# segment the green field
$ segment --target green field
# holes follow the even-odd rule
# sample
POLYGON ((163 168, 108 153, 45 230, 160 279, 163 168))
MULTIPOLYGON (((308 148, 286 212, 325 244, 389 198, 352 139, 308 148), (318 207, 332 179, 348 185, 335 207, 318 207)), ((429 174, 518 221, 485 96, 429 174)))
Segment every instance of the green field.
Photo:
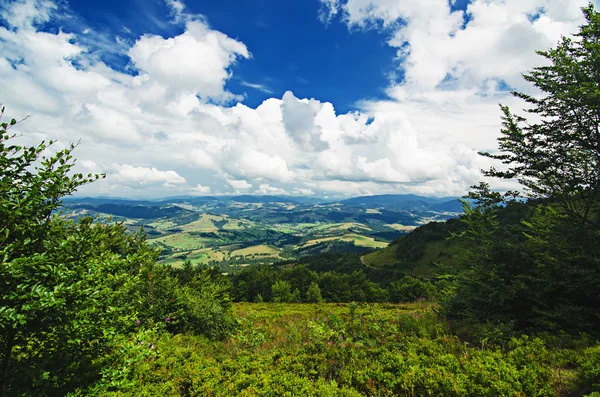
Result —
POLYGON ((178 233, 152 239, 149 239, 149 243, 158 242, 165 244, 179 251, 186 251, 198 249, 205 247, 207 243, 211 242, 212 240, 204 238, 197 237, 192 235, 188 233, 178 233))
POLYGON ((179 267, 183 265, 185 261, 191 261, 195 263, 207 264, 212 261, 221 261, 226 259, 227 255, 220 250, 216 250, 209 248, 204 248, 206 249, 195 250, 184 253, 177 253, 164 258, 162 261, 163 263, 168 264, 175 267, 179 267))
POLYGON ((192 335, 144 334, 143 342, 152 344, 154 351, 150 354, 134 356, 133 360, 112 364, 116 373, 127 367, 126 377, 118 383, 103 381, 104 386, 94 395, 113 396, 232 396, 349 397, 372 396, 578 396, 577 382, 578 368, 569 364, 575 356, 592 357, 594 350, 559 348, 535 338, 515 338, 509 347, 500 350, 482 343, 466 343, 455 336, 435 314, 436 305, 423 303, 405 304, 278 304, 236 303, 232 308, 238 324, 236 331, 220 342, 192 335))
POLYGON ((268 257, 274 257, 279 258, 279 250, 269 246, 263 245, 258 245, 256 246, 252 246, 245 248, 236 250, 231 252, 231 257, 240 256, 245 256, 256 255, 268 257))
POLYGON ((219 229, 214 225, 213 220, 219 221, 224 220, 224 218, 206 214, 202 214, 200 219, 197 220, 184 225, 179 226, 180 229, 187 232, 194 231, 209 232, 213 232, 219 229))
MULTIPOLYGON (((413 229, 415 216, 404 212, 393 212, 380 208, 367 208, 347 207, 339 203, 314 205, 270 202, 256 203, 211 201, 198 204, 184 202, 165 206, 160 210, 156 207, 130 206, 107 207, 118 213, 131 213, 131 218, 119 216, 119 220, 125 222, 129 231, 134 232, 142 225, 150 243, 162 249, 159 261, 174 266, 179 266, 188 260, 195 264, 215 264, 224 260, 223 266, 243 264, 240 258, 248 258, 250 264, 273 263, 273 259, 294 259, 302 256, 333 252, 354 252, 361 249, 383 249, 396 238, 413 229), (401 222, 409 222, 405 227, 401 222)), ((111 215, 98 212, 95 216, 106 217, 111 215)), ((427 217, 436 217, 435 213, 428 213, 427 217)), ((89 210, 80 210, 80 214, 89 210)))
POLYGON ((383 248, 389 245, 385 242, 375 241, 373 237, 368 237, 352 233, 334 237, 329 237, 321 238, 310 240, 299 247, 305 247, 315 245, 323 242, 339 240, 339 241, 352 242, 357 246, 372 248, 383 248))
POLYGON ((162 231, 167 230, 176 226, 176 223, 172 221, 168 220, 160 220, 162 221, 153 222, 148 224, 148 226, 150 226, 162 231))

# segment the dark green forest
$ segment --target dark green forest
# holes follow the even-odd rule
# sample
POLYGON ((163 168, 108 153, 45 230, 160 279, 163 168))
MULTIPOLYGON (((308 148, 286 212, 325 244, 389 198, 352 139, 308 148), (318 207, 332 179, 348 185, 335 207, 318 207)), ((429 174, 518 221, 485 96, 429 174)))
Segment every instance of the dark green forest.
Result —
POLYGON ((525 74, 525 79, 544 94, 537 97, 516 92, 538 123, 504 106, 498 152, 481 154, 497 161, 498 167, 483 171, 484 176, 518 181, 522 191, 496 192, 483 182, 473 187, 463 202, 465 212, 459 219, 424 225, 378 252, 332 253, 246 268, 232 275, 187 261, 181 269, 157 263, 161 251, 148 245, 143 229, 132 235, 121 223, 95 222, 92 218, 68 219, 60 214, 62 199, 104 176, 73 173, 75 146, 54 152, 50 141, 32 147, 19 145, 18 120, 2 121, 0 135, 0 396, 234 396, 600 396, 600 56, 600 14, 591 6, 583 9, 587 22, 573 38, 563 38, 555 48, 538 52, 546 64, 525 74))

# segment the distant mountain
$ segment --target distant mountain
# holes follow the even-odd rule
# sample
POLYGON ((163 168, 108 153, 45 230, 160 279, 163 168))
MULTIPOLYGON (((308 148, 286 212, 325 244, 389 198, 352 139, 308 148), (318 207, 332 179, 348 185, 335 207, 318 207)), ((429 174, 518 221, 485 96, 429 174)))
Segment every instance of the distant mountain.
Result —
POLYGON ((128 199, 122 198, 100 197, 68 197, 63 199, 64 206, 69 206, 72 204, 86 204, 95 205, 110 204, 129 205, 158 206, 163 205, 159 202, 147 200, 128 199))
POLYGON ((387 210, 428 211, 445 212, 462 212, 462 207, 459 201, 455 198, 447 197, 441 198, 422 196, 411 194, 399 195, 388 194, 384 195, 378 195, 359 197, 349 199, 338 202, 350 206, 360 206, 368 208, 383 208, 387 210))
POLYGON ((431 205, 429 206, 430 210, 436 211, 439 212, 449 212, 462 213, 463 211, 462 206, 463 204, 457 199, 451 199, 451 200, 436 204, 431 205))
POLYGON ((212 196, 177 196, 171 197, 164 198, 159 201, 161 205, 170 204, 179 204, 188 203, 194 205, 202 205, 204 204, 222 200, 222 197, 212 196))
POLYGON ((229 197, 229 200, 238 202, 249 203, 286 203, 295 204, 299 203, 299 202, 290 197, 284 197, 264 195, 261 196, 257 195, 241 195, 237 196, 229 197))
POLYGON ((351 198, 339 201, 333 201, 321 198, 301 196, 244 195, 208 196, 175 196, 158 199, 135 199, 104 197, 71 197, 64 199, 65 205, 70 203, 95 205, 108 204, 158 206, 187 203, 194 205, 200 205, 215 202, 224 202, 231 201, 245 203, 271 203, 304 204, 312 205, 337 203, 349 206, 355 206, 374 209, 379 208, 395 211, 425 211, 448 212, 462 212, 462 206, 455 197, 444 197, 440 198, 407 194, 384 194, 351 198))
POLYGON ((234 196, 230 195, 222 196, 196 196, 184 195, 182 196, 175 196, 149 200, 105 197, 70 197, 63 200, 67 204, 72 204, 70 203, 95 205, 108 204, 135 205, 154 206, 161 206, 169 204, 177 204, 188 203, 194 205, 200 205, 212 202, 225 202, 230 201, 248 203, 278 203, 301 204, 319 204, 328 202, 328 200, 320 198, 300 196, 282 196, 260 195, 238 195, 234 196))
POLYGON ((78 204, 68 207, 72 209, 83 209, 112 215, 133 218, 150 219, 164 217, 171 217, 192 214, 193 212, 177 206, 135 205, 129 205, 109 203, 96 205, 86 204, 78 204))

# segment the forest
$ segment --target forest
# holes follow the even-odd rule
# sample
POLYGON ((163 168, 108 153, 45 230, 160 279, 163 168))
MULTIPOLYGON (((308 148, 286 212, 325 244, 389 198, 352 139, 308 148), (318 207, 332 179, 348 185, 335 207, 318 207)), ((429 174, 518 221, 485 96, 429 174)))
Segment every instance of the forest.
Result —
POLYGON ((75 145, 55 152, 52 140, 32 147, 19 145, 18 120, 2 121, 0 135, 0 396, 530 396, 600 396, 600 14, 591 6, 583 9, 587 22, 573 38, 563 38, 556 47, 539 53, 547 65, 535 68, 524 77, 544 95, 513 93, 527 105, 531 120, 504 106, 498 152, 480 154, 498 161, 498 167, 482 171, 484 176, 519 181, 522 191, 496 192, 485 182, 473 187, 464 201, 464 213, 459 219, 422 226, 376 253, 329 253, 264 265, 250 266, 234 274, 223 274, 218 268, 186 262, 180 269, 157 262, 161 250, 149 244, 143 230, 131 234, 123 223, 95 222, 90 216, 71 220, 59 214, 63 199, 105 175, 74 173, 75 145), (431 240, 451 248, 452 257, 416 272, 414 264, 432 249, 431 240), (377 265, 383 254, 394 260, 377 265))

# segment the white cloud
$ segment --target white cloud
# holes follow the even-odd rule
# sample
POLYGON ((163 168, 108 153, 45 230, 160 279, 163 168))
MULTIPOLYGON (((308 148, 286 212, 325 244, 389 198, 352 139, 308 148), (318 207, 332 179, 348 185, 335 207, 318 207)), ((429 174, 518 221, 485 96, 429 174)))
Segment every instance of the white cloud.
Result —
MULTIPOLYGON (((123 164, 121 165, 114 165, 115 172, 109 175, 111 179, 117 182, 129 185, 148 185, 157 184, 178 185, 185 184, 186 180, 175 171, 171 170, 165 171, 161 171, 155 168, 138 167, 127 164, 123 164)), ((193 189, 199 189, 200 184, 193 189)))
POLYGON ((271 155, 261 152, 256 148, 244 150, 237 161, 225 165, 227 171, 234 176, 245 178, 262 178, 273 181, 282 182, 291 182, 294 178, 294 173, 288 169, 288 165, 285 159, 277 155, 271 155))
MULTIPOLYGON (((257 194, 350 195, 406 192, 441 195, 463 194, 468 186, 482 179, 479 170, 489 165, 488 160, 477 155, 478 149, 493 149, 500 127, 499 101, 514 105, 514 100, 498 89, 501 81, 522 88, 521 74, 539 61, 533 50, 551 46, 560 34, 575 31, 582 18, 577 9, 582 1, 534 0, 474 0, 469 6, 470 21, 464 26, 461 12, 450 13, 446 0, 412 1, 324 0, 327 22, 339 14, 352 29, 374 27, 387 30, 390 45, 397 48, 407 79, 388 86, 389 101, 360 101, 361 112, 338 113, 332 104, 312 98, 297 98, 291 91, 278 98, 269 98, 254 109, 243 104, 225 105, 239 94, 225 89, 238 61, 252 57, 245 44, 209 27, 202 17, 187 14, 183 1, 168 0, 174 21, 185 32, 171 37, 144 35, 131 42, 112 43, 116 52, 129 57, 139 74, 116 70, 98 58, 95 45, 108 46, 93 30, 41 32, 37 24, 53 19, 57 3, 41 0, 24 0, 3 4, 0 13, 7 28, 0 26, 0 89, 10 117, 19 118, 31 113, 34 117, 18 126, 21 142, 33 144, 43 139, 57 139, 62 146, 83 139, 75 154, 82 172, 107 172, 107 179, 86 187, 86 194, 160 196, 175 193, 221 194, 254 189, 257 194), (537 20, 526 16, 543 5, 544 11, 537 20)), ((258 90, 264 86, 245 84, 258 90)))
POLYGON ((178 94, 190 94, 221 101, 233 99, 233 95, 224 90, 224 85, 231 75, 229 68, 235 62, 238 57, 249 58, 250 54, 244 44, 228 37, 222 33, 211 29, 201 20, 191 20, 186 23, 186 31, 182 34, 173 38, 166 39, 156 35, 146 35, 137 40, 134 46, 129 50, 129 54, 135 66, 143 73, 140 79, 144 85, 151 85, 155 83, 166 88, 172 97, 178 94))
POLYGON ((287 194, 287 193, 285 189, 271 186, 268 184, 261 184, 258 189, 254 192, 255 194, 266 195, 283 195, 287 194))
POLYGON ((181 1, 177 0, 165 0, 165 2, 171 9, 175 22, 179 22, 184 18, 184 14, 185 6, 181 1))
POLYGON ((243 86, 244 86, 255 89, 268 94, 273 94, 273 91, 268 88, 264 85, 260 84, 251 83, 244 81, 243 80, 240 84, 243 86))
POLYGON ((235 189, 238 190, 246 190, 252 188, 253 185, 244 180, 235 180, 227 178, 226 182, 235 189))
POLYGON ((306 188, 301 188, 299 187, 292 190, 292 194, 299 195, 304 195, 306 196, 315 195, 315 193, 313 190, 306 188))
POLYGON ((77 165, 81 167, 85 172, 92 173, 100 173, 103 171, 102 170, 99 165, 95 162, 90 160, 83 160, 77 162, 77 165))
POLYGON ((340 4, 340 0, 319 0, 321 4, 319 9, 318 16, 319 20, 326 25, 330 23, 333 18, 338 14, 338 9, 340 4))
POLYGON ((12 3, 4 2, 0 5, 0 11, 3 19, 10 22, 11 25, 15 27, 28 27, 34 24, 38 24, 46 22, 50 19, 52 12, 58 8, 54 2, 50 1, 37 1, 19 0, 12 3))
POLYGON ((469 3, 466 12, 459 10, 452 11, 448 0, 427 0, 423 2, 388 0, 348 0, 337 5, 337 11, 342 12, 346 23, 353 28, 369 28, 380 26, 393 33, 388 45, 398 48, 398 55, 405 77, 404 85, 410 96, 424 90, 470 88, 483 89, 488 80, 502 81, 518 89, 529 89, 520 75, 541 61, 535 53, 536 50, 554 46, 561 35, 575 32, 584 20, 580 8, 588 4, 588 0, 474 0, 469 3))
POLYGON ((200 184, 199 184, 189 190, 191 190, 191 192, 198 194, 207 194, 211 193, 211 188, 208 186, 204 186, 200 184))

